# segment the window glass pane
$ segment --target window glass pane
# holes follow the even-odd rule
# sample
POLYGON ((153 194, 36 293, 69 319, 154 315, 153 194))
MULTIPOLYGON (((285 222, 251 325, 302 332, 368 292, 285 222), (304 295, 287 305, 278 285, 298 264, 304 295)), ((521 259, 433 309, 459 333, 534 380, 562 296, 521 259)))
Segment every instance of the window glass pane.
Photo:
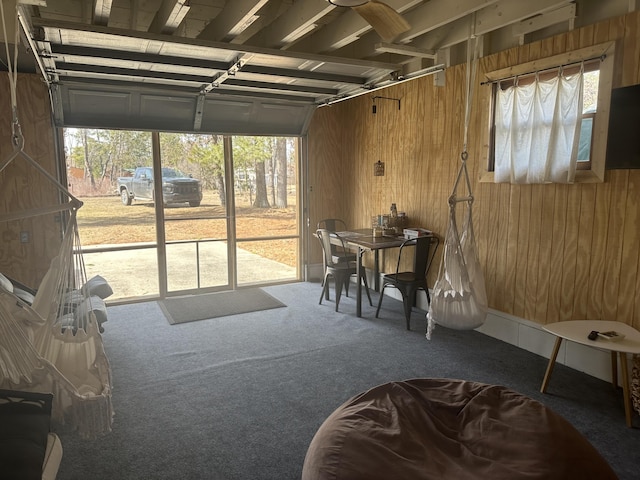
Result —
POLYGON ((583 114, 588 113, 595 113, 597 108, 598 91, 600 70, 595 70, 593 71, 584 72, 583 101, 583 114))
POLYGON ((592 117, 582 118, 582 120, 579 143, 578 150, 577 161, 582 162, 590 160, 591 142, 592 137, 593 119, 592 117))
MULTIPOLYGON (((593 121, 597 109, 597 105, 599 81, 599 70, 584 72, 583 83, 583 114, 578 151, 577 162, 589 163, 592 143, 593 121)), ((586 168, 583 164, 581 168, 586 168)))

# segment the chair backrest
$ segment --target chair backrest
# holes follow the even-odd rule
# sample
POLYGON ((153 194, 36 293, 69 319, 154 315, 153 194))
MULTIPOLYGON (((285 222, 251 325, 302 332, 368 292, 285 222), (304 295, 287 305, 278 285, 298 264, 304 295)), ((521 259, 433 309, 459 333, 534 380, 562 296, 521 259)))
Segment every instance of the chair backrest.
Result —
POLYGON ((330 231, 330 232, 345 231, 347 230, 346 224, 343 220, 336 218, 330 218, 324 219, 319 221, 317 225, 317 229, 326 229, 330 231))
POLYGON ((414 254, 413 271, 417 276, 426 276, 433 259, 435 255, 439 240, 437 236, 428 235, 406 240, 401 246, 398 258, 398 262, 396 268, 396 273, 399 273, 404 247, 415 246, 414 254))
POLYGON ((325 266, 332 267, 336 265, 333 259, 333 248, 337 246, 346 250, 346 245, 343 239, 336 233, 324 228, 320 228, 315 232, 321 244, 323 251, 323 259, 325 266))

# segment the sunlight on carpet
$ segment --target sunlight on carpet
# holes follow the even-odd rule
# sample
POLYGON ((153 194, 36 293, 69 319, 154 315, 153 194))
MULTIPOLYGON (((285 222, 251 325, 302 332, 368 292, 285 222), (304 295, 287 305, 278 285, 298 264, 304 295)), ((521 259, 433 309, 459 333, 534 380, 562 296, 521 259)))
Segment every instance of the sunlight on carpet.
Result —
POLYGON ((283 307, 287 306, 262 290, 257 288, 207 294, 202 294, 182 297, 168 298, 158 302, 170 325, 245 313, 283 307))

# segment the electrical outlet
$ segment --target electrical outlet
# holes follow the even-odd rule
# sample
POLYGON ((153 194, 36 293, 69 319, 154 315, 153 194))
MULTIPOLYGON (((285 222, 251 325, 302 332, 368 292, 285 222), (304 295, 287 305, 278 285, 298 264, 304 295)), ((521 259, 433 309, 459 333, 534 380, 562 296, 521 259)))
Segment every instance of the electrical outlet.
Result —
POLYGON ((21 231, 20 234, 20 242, 23 243, 29 243, 29 232, 27 231, 21 231))

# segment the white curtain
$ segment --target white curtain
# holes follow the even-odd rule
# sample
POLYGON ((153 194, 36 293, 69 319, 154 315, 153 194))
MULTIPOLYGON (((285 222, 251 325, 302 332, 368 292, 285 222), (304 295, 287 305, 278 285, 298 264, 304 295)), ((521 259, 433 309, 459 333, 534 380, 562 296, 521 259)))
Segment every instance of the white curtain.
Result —
POLYGON ((583 70, 578 73, 568 76, 560 74, 549 80, 540 80, 537 76, 533 82, 525 85, 516 85, 503 90, 499 88, 496 101, 495 126, 495 182, 526 183, 530 184, 549 183, 572 183, 575 175, 582 110, 583 70))

